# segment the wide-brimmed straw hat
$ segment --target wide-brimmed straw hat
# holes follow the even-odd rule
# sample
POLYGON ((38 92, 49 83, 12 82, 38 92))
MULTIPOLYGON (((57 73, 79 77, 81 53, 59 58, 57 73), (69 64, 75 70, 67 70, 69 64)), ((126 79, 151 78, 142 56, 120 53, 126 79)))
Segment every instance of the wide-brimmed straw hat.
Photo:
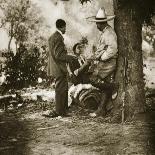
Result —
POLYGON ((96 16, 87 17, 86 19, 91 22, 104 22, 109 21, 115 18, 115 15, 106 15, 105 9, 103 7, 99 9, 96 16))

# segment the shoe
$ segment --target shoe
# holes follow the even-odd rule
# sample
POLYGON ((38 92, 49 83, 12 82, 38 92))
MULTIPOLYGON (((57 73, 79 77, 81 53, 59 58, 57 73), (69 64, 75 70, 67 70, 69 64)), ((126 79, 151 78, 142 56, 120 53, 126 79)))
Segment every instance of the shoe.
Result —
POLYGON ((62 114, 64 115, 60 115, 63 117, 71 117, 71 114, 62 114))

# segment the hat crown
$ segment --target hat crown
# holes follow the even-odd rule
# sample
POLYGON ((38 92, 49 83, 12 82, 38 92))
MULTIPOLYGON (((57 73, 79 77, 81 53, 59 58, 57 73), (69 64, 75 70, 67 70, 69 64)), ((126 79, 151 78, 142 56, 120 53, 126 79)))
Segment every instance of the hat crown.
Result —
POLYGON ((96 16, 88 17, 87 19, 92 22, 106 22, 111 20, 115 18, 115 15, 107 15, 106 11, 105 11, 104 7, 103 7, 99 9, 96 16))
POLYGON ((101 19, 107 18, 107 16, 104 8, 100 8, 98 12, 97 13, 96 18, 103 18, 101 19))

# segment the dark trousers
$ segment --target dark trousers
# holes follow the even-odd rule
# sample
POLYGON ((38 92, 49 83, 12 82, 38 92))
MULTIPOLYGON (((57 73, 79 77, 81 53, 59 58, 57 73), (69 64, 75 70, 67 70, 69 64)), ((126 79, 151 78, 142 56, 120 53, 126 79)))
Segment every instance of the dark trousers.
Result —
POLYGON ((105 116, 107 111, 106 112, 107 103, 111 100, 112 92, 115 88, 115 83, 106 81, 107 82, 101 83, 103 82, 96 82, 97 80, 96 81, 92 81, 92 85, 98 88, 102 91, 101 100, 100 106, 99 104, 97 111, 96 109, 95 113, 98 115, 105 116))
POLYGON ((55 83, 56 81, 55 92, 56 108, 56 110, 57 114, 61 115, 65 115, 68 108, 68 84, 67 77, 65 76, 59 76, 61 77, 57 77, 55 83))

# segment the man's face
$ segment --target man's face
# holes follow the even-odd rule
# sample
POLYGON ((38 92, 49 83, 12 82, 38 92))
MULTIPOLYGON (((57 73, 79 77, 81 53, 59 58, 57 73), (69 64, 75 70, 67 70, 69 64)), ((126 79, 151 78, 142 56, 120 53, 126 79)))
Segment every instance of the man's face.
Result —
POLYGON ((97 22, 96 25, 97 25, 97 29, 100 31, 102 31, 104 28, 106 24, 107 23, 101 22, 97 22))
POLYGON ((58 29, 63 33, 61 34, 65 34, 66 30, 66 26, 63 27, 58 29))
POLYGON ((77 46, 76 49, 76 54, 79 55, 84 53, 85 47, 83 44, 81 44, 77 46))

